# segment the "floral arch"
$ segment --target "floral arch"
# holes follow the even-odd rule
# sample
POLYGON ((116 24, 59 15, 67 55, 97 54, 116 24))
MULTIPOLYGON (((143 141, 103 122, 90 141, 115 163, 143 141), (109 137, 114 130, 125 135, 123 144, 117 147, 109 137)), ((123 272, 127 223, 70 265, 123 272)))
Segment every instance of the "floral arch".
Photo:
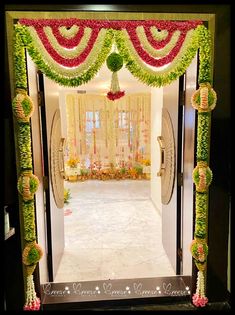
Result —
POLYGON ((30 118, 34 108, 32 100, 27 94, 27 81, 25 53, 25 48, 38 68, 48 77, 61 85, 74 87, 87 83, 95 76, 107 58, 114 43, 123 61, 125 66, 137 79, 150 86, 159 87, 169 84, 183 74, 199 49, 199 89, 192 95, 192 105, 198 112, 197 131, 196 166, 192 174, 196 189, 195 223, 194 238, 191 244, 191 252, 198 270, 197 287, 192 302, 196 306, 205 306, 207 302, 205 294, 204 282, 208 250, 207 235, 208 188, 212 180, 212 173, 209 167, 210 123, 212 111, 216 104, 216 94, 211 86, 211 37, 209 31, 203 24, 201 20, 190 21, 140 20, 84 20, 73 18, 68 19, 20 19, 14 27, 14 57, 15 97, 12 102, 13 112, 17 121, 17 141, 19 156, 20 175, 18 179, 18 187, 23 215, 24 229, 24 247, 22 258, 27 276, 27 282, 25 310, 36 310, 40 308, 40 300, 36 295, 34 287, 33 272, 43 253, 36 241, 35 214, 34 195, 37 190, 39 182, 37 178, 33 173, 30 118))

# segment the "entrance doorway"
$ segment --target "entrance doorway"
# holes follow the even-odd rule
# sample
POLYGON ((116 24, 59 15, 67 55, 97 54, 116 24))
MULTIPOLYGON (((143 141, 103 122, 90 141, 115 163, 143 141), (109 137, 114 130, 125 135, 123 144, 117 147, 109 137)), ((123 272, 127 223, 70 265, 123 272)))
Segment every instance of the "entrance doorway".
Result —
MULTIPOLYGON (((185 75, 168 87, 151 90, 151 133, 151 147, 155 149, 155 154, 151 155, 151 162, 152 166, 150 186, 150 199, 160 204, 161 230, 161 243, 167 258, 175 275, 180 274, 191 275, 191 256, 188 250, 188 246, 192 238, 193 194, 193 185, 190 172, 194 168, 194 158, 195 116, 190 104, 190 96, 196 85, 197 62, 195 58, 185 75), (161 169, 164 173, 164 164, 169 162, 169 153, 167 149, 167 142, 164 138, 166 148, 160 147, 157 141, 157 137, 165 137, 162 113, 167 110, 170 119, 170 123, 173 129, 174 141, 173 146, 174 150, 172 159, 174 167, 172 185, 169 200, 165 202, 161 193, 165 179, 157 174, 161 169), (160 98, 162 103, 158 108, 160 98)), ((31 96, 41 95, 38 110, 38 115, 32 123, 33 137, 33 146, 41 147, 42 166, 41 173, 44 179, 43 196, 36 198, 37 220, 42 223, 38 225, 38 234, 45 246, 48 257, 40 262, 42 271, 40 275, 43 283, 47 281, 55 281, 63 257, 66 239, 65 232, 64 209, 59 206, 55 198, 56 190, 62 190, 58 182, 52 187, 52 174, 53 164, 51 160, 53 142, 50 138, 54 130, 59 142, 58 146, 61 147, 61 139, 66 138, 66 133, 62 129, 59 137, 61 121, 65 120, 64 111, 61 115, 58 93, 58 86, 41 74, 38 74, 34 65, 28 56, 28 77, 35 77, 34 80, 29 80, 29 88, 31 96), (34 139, 34 133, 40 129, 41 137, 34 139), (39 209, 43 202, 43 211, 39 209)), ((38 159, 38 150, 34 150, 37 155, 34 160, 38 159)))

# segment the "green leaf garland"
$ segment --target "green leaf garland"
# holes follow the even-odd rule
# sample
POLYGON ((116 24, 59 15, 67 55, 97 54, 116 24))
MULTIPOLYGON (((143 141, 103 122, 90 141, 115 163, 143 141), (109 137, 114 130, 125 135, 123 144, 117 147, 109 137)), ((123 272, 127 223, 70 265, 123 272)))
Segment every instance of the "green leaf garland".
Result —
POLYGON ((63 86, 69 86, 73 87, 78 86, 84 84, 88 82, 93 78, 94 78, 105 61, 112 47, 114 33, 111 29, 107 31, 101 51, 98 55, 96 63, 91 65, 88 70, 83 73, 79 76, 71 78, 66 77, 59 74, 52 69, 51 69, 49 65, 45 63, 39 51, 34 47, 32 39, 30 35, 25 26, 17 25, 16 28, 21 35, 22 41, 27 49, 28 52, 32 59, 41 71, 48 77, 59 84, 63 86))
POLYGON ((190 42, 187 46, 186 50, 182 56, 180 60, 176 57, 174 61, 175 65, 171 70, 167 70, 161 73, 151 71, 144 68, 144 65, 141 66, 137 64, 126 44, 127 42, 127 38, 126 40, 123 31, 115 31, 115 38, 118 50, 120 54, 124 59, 125 67, 132 73, 134 77, 138 78, 141 81, 149 86, 161 87, 170 83, 175 80, 183 74, 186 70, 195 56, 198 49, 198 34, 197 29, 193 33, 191 39, 190 37, 190 42))

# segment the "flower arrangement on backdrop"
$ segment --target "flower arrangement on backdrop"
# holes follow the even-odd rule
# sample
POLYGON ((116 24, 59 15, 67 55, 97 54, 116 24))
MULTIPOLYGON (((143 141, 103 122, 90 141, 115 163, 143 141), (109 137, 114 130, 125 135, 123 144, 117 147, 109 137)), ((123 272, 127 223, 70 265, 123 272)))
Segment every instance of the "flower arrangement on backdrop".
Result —
POLYGON ((69 201, 71 198, 71 193, 70 189, 66 189, 65 187, 64 192, 64 202, 65 204, 69 204, 70 201, 69 201))
POLYGON ((71 158, 73 157, 69 158, 66 162, 67 165, 72 168, 76 168, 77 167, 79 162, 80 162, 80 159, 78 158, 71 158))
MULTIPOLYGON (((14 29, 14 66, 16 95, 12 104, 14 114, 18 123, 18 141, 20 173, 18 184, 24 221, 24 235, 25 245, 22 256, 23 262, 27 272, 27 281, 25 310, 38 310, 40 306, 40 299, 36 296, 33 279, 33 271, 42 255, 42 251, 36 242, 34 196, 38 186, 38 181, 33 173, 32 164, 31 131, 30 119, 33 109, 33 103, 27 94, 27 76, 25 56, 25 48, 39 69, 48 77, 61 85, 68 86, 78 86, 86 83, 94 77, 102 66, 109 56, 113 44, 117 46, 118 53, 125 66, 136 78, 150 86, 160 87, 169 84, 184 73, 199 49, 199 90, 195 92, 192 98, 192 105, 198 112, 197 135, 197 164, 192 176, 196 186, 196 214, 194 238, 191 246, 191 250, 198 272, 198 276, 196 292, 193 296, 193 302, 195 306, 202 307, 206 305, 207 301, 205 294, 205 279, 206 261, 208 252, 207 239, 208 190, 212 179, 212 173, 208 166, 209 160, 210 127, 211 111, 216 106, 216 95, 211 86, 211 44, 210 33, 201 21, 157 21, 153 20, 133 21, 83 20, 72 18, 70 19, 20 19, 14 29)), ((141 167, 131 169, 133 174, 141 174, 141 167)))

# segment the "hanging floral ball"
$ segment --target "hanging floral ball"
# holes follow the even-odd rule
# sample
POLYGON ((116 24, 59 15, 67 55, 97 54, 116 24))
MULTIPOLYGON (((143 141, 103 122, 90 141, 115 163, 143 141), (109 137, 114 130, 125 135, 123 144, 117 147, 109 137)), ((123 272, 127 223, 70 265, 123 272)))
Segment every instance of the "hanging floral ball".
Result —
POLYGON ((195 260, 196 263, 201 264, 205 263, 207 258, 208 252, 208 247, 206 243, 204 242, 201 243, 201 242, 197 240, 193 240, 191 244, 191 252, 192 256, 195 260))
POLYGON ((37 243, 34 242, 29 244, 24 248, 24 250, 22 254, 22 260, 25 265, 28 266, 36 265, 39 260, 40 260, 43 255, 43 252, 41 248, 37 243))
POLYGON ((34 107, 32 99, 25 93, 18 93, 14 99, 13 100, 12 104, 13 112, 16 117, 18 121, 28 122, 30 117, 32 116, 34 109, 34 107))
POLYGON ((208 112, 214 109, 216 105, 217 97, 216 93, 210 85, 209 83, 201 83, 199 89, 195 91, 193 95, 192 94, 191 102, 194 109, 201 111, 208 112))
POLYGON ((31 173, 23 172, 19 177, 18 181, 17 186, 19 192, 22 196, 24 200, 32 200, 34 197, 34 195, 37 190, 39 185, 39 181, 36 175, 35 175, 31 173))
POLYGON ((213 175, 211 170, 207 165, 205 162, 198 162, 197 166, 194 168, 193 173, 193 180, 196 186, 196 190, 199 192, 206 192, 210 184, 211 184, 213 175))
POLYGON ((113 52, 114 53, 111 53, 108 57, 106 61, 107 67, 108 67, 110 71, 115 72, 119 71, 122 68, 123 64, 123 59, 121 55, 117 53, 113 52))

